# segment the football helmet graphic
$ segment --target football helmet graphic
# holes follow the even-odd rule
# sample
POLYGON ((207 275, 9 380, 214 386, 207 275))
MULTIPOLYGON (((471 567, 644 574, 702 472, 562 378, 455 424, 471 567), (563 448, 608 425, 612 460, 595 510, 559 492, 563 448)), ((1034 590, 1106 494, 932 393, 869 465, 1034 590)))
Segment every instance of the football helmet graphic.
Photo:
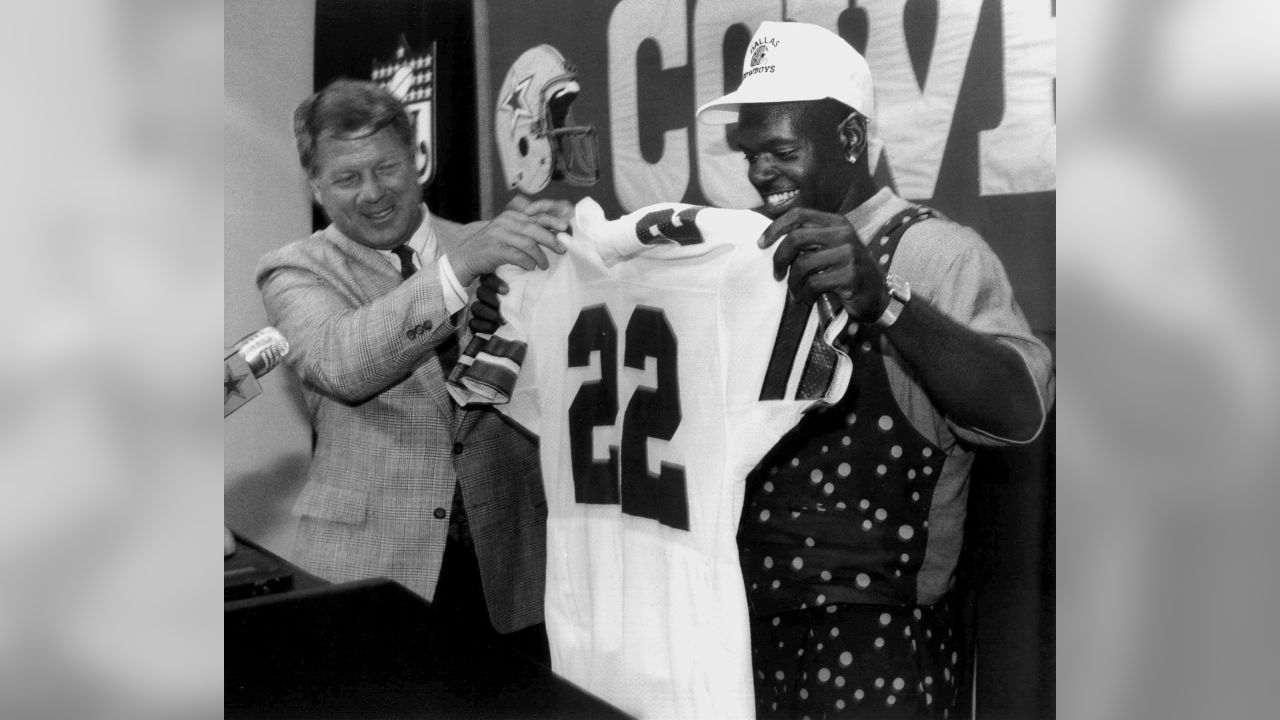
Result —
POLYGON ((507 187, 529 193, 538 193, 552 180, 561 180, 575 186, 593 186, 599 175, 595 126, 574 126, 570 106, 580 91, 575 68, 551 45, 543 44, 527 50, 518 57, 507 73, 497 97, 494 132, 507 187))

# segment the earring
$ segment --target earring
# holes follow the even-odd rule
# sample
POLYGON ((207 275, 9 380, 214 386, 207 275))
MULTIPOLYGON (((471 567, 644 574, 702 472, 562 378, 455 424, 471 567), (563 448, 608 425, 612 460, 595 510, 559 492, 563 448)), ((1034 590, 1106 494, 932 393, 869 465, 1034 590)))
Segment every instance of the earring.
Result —
POLYGON ((861 154, 862 144, 861 140, 863 134, 858 123, 859 113, 854 111, 839 124, 838 129, 846 159, 851 164, 856 163, 861 154))

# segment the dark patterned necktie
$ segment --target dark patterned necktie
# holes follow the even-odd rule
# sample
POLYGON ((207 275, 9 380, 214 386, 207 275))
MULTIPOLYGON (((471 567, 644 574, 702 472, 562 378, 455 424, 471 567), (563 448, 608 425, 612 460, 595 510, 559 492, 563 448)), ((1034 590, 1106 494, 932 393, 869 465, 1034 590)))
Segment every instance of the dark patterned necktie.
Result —
POLYGON ((413 251, 406 243, 395 248, 391 251, 399 258, 401 266, 401 274, 403 279, 407 279, 413 275, 417 270, 413 260, 413 251))
POLYGON ((814 301, 818 309, 819 322, 815 334, 797 395, 797 399, 813 399, 823 397, 828 389, 836 363, 837 351, 823 340, 829 324, 841 308, 830 294, 822 294, 814 301))

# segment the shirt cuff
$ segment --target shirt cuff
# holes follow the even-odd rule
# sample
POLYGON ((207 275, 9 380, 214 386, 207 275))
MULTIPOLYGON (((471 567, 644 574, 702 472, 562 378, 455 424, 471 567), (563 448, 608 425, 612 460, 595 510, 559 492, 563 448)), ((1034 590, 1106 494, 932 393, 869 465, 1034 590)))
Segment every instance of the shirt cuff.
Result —
POLYGON ((451 317, 467 306, 467 298, 466 291, 457 278, 446 255, 442 255, 439 259, 438 264, 440 282, 443 292, 446 310, 451 317))

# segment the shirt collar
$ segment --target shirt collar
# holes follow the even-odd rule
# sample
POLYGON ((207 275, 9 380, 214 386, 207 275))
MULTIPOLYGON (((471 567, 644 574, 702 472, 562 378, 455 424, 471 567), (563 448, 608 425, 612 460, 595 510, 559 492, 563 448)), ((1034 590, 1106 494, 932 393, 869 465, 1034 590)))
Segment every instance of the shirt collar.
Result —
POLYGON ((870 198, 850 211, 846 215, 864 243, 869 242, 879 230, 881 226, 899 212, 911 205, 906 201, 896 196, 890 188, 884 187, 870 198))
MULTIPOLYGON (((434 229, 434 225, 431 221, 431 213, 424 202, 420 206, 422 213, 422 219, 419 225, 406 243, 414 252, 420 262, 428 259, 434 262, 436 253, 436 241, 434 229)), ((399 260, 394 253, 389 250, 378 250, 397 270, 400 266, 399 260)))

